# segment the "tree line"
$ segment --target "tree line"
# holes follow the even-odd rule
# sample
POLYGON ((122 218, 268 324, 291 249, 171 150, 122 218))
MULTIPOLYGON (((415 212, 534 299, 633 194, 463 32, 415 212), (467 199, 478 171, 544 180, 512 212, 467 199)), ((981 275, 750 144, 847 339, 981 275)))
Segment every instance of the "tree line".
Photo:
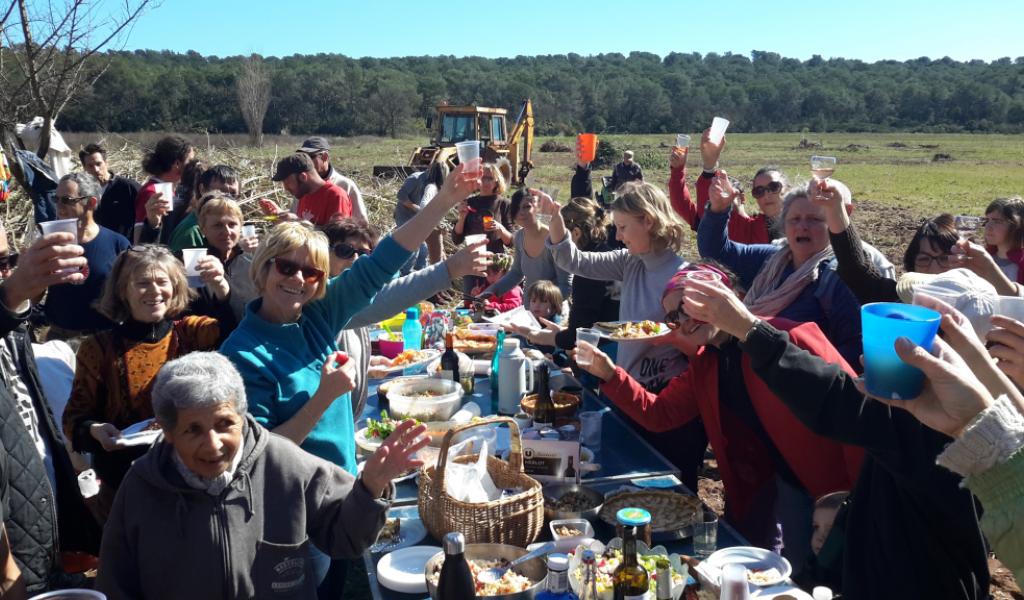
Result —
MULTIPOLYGON (((392 135, 422 131, 422 121, 440 101, 515 108, 527 96, 534 102, 539 134, 569 134, 577 132, 646 133, 702 130, 715 114, 732 119, 731 131, 835 131, 1024 132, 1024 58, 961 62, 949 58, 867 62, 840 58, 799 60, 756 50, 749 55, 672 53, 663 58, 651 53, 526 56, 495 59, 447 56, 356 59, 337 54, 298 55, 262 59, 272 84, 270 101, 263 125, 264 132, 300 134, 315 132, 344 136, 364 134, 392 135)), ((236 82, 248 57, 219 57, 164 51, 106 51, 93 59, 110 63, 102 75, 67 106, 57 122, 61 129, 75 131, 130 131, 149 130, 247 132, 235 93, 236 82)))

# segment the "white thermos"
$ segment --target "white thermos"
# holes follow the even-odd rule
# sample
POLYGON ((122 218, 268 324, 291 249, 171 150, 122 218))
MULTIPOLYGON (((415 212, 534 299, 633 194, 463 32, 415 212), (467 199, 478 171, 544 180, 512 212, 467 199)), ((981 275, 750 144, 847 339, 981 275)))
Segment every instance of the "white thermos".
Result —
POLYGON ((533 371, 529 360, 520 349, 518 338, 505 338, 499 357, 498 379, 498 414, 513 416, 519 411, 521 399, 533 389, 533 371))

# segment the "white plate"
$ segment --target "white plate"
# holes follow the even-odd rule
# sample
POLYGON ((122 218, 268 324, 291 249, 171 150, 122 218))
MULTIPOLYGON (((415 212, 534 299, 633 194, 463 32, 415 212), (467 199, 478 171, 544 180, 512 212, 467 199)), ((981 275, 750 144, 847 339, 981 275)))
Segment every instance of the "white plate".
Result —
POLYGON ((726 564, 733 563, 739 564, 750 570, 766 570, 772 568, 777 569, 782 577, 778 580, 759 584, 751 584, 760 587, 777 585, 788 580, 792 573, 792 567, 788 560, 766 549, 751 547, 738 546, 719 550, 710 555, 705 562, 719 573, 726 564))
POLYGON ((121 431, 121 435, 126 436, 142 432, 153 423, 156 419, 151 418, 139 422, 129 426, 122 430, 121 431))
POLYGON ((115 444, 120 447, 148 446, 158 439, 163 432, 160 430, 147 430, 123 436, 115 440, 115 444))
POLYGON ((369 437, 367 427, 363 427, 356 432, 354 437, 356 445, 360 448, 370 453, 375 452, 384 441, 376 438, 369 437))
POLYGON ((425 568, 428 561, 435 555, 441 552, 441 548, 434 546, 409 546, 384 555, 377 563, 377 577, 380 584, 397 592, 412 594, 421 594, 427 592, 427 584, 425 574, 425 568))
POLYGON ((660 329, 658 333, 644 337, 619 337, 611 335, 611 331, 621 325, 635 321, 620 320, 616 321, 603 322, 599 325, 595 323, 593 327, 601 332, 602 337, 615 342, 639 342, 646 341, 662 337, 672 332, 665 323, 658 323, 660 329), (605 327, 609 325, 612 327, 605 327))
MULTIPOLYGON (((391 480, 396 483, 406 481, 416 477, 419 472, 419 468, 412 470, 405 475, 401 475, 391 480)), ((365 460, 357 464, 357 474, 361 474, 365 466, 366 462, 365 460)))
POLYGON ((407 369, 415 369, 426 365, 433 360, 440 356, 441 352, 435 349, 426 349, 421 351, 428 354, 421 360, 411 363, 390 367, 375 367, 385 373, 393 373, 406 370, 407 369))
POLYGON ((427 536, 427 531, 423 522, 417 517, 400 517, 400 527, 398 540, 378 543, 373 544, 369 549, 371 553, 389 552, 393 552, 400 549, 410 547, 421 542, 427 536))
POLYGON ((523 306, 519 306, 513 310, 498 314, 492 317, 484 317, 484 320, 495 325, 506 325, 513 324, 518 325, 532 329, 540 329, 541 327, 536 317, 523 306))

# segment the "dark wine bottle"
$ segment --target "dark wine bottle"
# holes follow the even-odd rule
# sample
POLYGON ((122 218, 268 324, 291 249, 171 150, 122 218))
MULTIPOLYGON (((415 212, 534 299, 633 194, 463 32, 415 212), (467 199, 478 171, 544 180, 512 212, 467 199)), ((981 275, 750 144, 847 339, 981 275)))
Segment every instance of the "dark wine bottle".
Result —
POLYGON ((576 476, 576 471, 573 465, 574 457, 570 456, 568 458, 568 465, 563 474, 564 478, 570 479, 574 479, 576 476))
POLYGON ((545 361, 537 367, 535 373, 535 391, 536 399, 534 407, 533 423, 535 428, 553 427, 555 419, 555 406, 551 396, 549 378, 549 368, 545 361))
POLYGON ((440 375, 442 379, 448 379, 460 384, 459 359, 454 349, 453 333, 450 331, 445 334, 445 352, 442 354, 440 362, 440 375))
POLYGON ((464 555, 465 547, 465 539, 462 533, 452 532, 445 536, 444 543, 445 560, 442 566, 438 586, 438 597, 448 600, 476 600, 476 588, 472 573, 464 555))

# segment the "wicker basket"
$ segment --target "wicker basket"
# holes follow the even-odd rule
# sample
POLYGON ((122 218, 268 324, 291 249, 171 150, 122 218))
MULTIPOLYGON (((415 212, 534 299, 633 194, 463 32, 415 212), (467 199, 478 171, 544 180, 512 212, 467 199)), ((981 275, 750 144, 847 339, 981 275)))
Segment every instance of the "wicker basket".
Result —
MULTIPOLYGON (((421 471, 418 500, 419 514, 427 529, 436 539, 441 540, 449 532, 458 531, 464 535, 467 543, 497 543, 525 547, 536 539, 544 526, 544 504, 541 485, 523 472, 522 444, 519 426, 511 418, 499 417, 460 426, 447 432, 440 448, 440 457, 436 466, 424 466, 421 471), (524 492, 508 497, 483 503, 469 503, 456 500, 445 492, 444 476, 448 450, 454 436, 469 429, 496 423, 507 423, 511 430, 511 446, 508 463, 489 455, 487 463, 488 472, 496 486, 500 489, 521 487, 524 492)), ((471 463, 477 461, 477 456, 468 455, 455 458, 460 463, 471 463)))

